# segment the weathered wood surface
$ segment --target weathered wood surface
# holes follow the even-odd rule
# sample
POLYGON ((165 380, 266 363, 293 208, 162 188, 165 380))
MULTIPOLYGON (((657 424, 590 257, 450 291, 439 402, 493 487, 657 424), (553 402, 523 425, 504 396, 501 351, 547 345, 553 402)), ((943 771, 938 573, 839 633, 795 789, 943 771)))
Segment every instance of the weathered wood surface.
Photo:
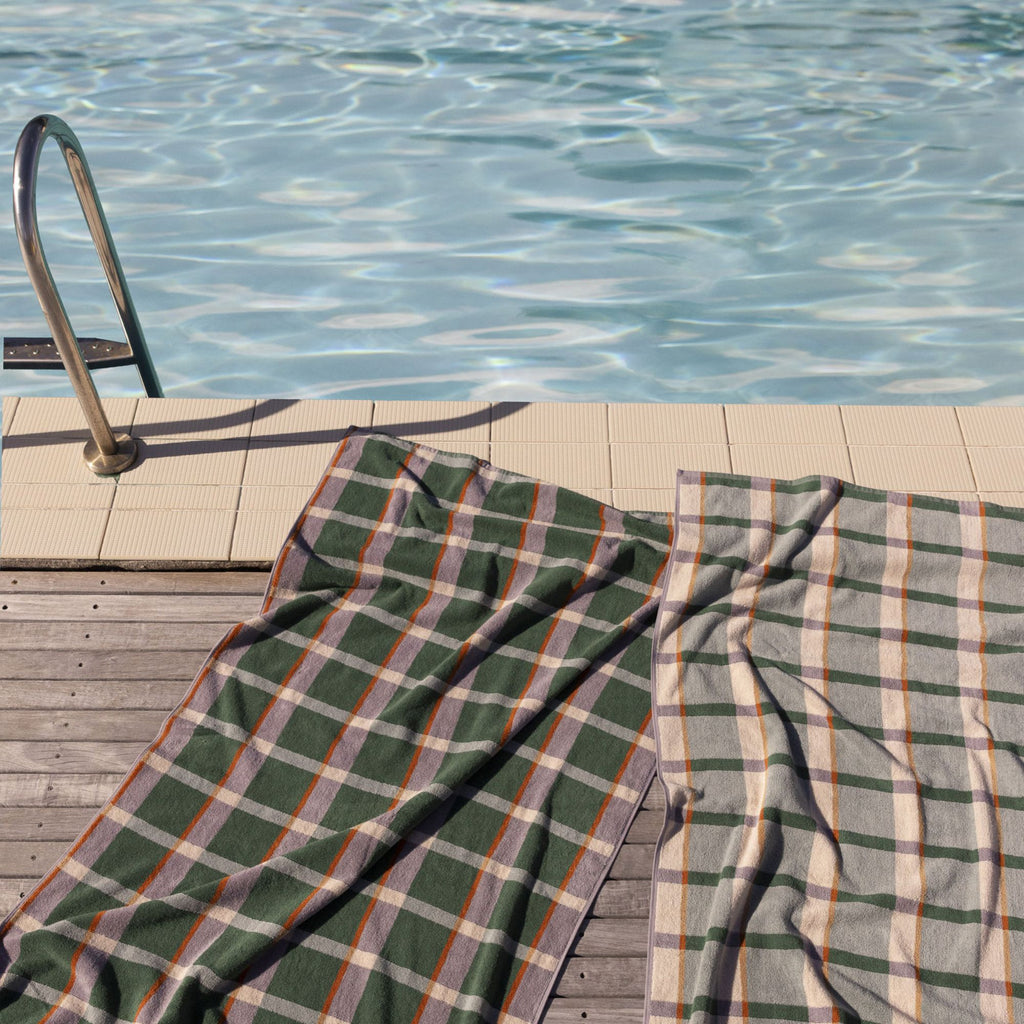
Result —
MULTIPOLYGON (((0 572, 0 918, 24 898, 92 819, 186 693, 209 651, 233 623, 258 614, 267 581, 266 572, 185 572, 19 571, 0 572)), ((638 1024, 642 1021, 652 862, 664 808, 661 786, 653 785, 575 943, 545 1017, 545 1024, 638 1024)))

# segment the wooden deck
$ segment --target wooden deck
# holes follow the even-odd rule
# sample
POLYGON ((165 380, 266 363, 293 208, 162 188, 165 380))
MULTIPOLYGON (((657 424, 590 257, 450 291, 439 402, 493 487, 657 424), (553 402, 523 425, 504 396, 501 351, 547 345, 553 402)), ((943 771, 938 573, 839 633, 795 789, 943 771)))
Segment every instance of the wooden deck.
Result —
MULTIPOLYGON (((264 571, 181 572, 7 571, 0 573, 0 918, 6 916, 86 826, 186 692, 209 651, 232 624, 259 610, 267 575, 264 571)), ((578 938, 545 1018, 546 1024, 630 1024, 642 1022, 651 868, 663 810, 661 788, 655 783, 578 938)))

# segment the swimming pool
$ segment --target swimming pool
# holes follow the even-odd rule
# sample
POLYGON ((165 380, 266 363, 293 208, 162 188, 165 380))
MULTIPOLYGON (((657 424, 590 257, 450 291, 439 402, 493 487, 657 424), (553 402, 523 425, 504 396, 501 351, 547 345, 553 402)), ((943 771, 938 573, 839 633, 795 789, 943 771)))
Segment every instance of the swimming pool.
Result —
MULTIPOLYGON (((8 9, 0 70, 5 181, 19 130, 35 113, 54 112, 72 124, 86 148, 162 382, 170 395, 672 401, 1006 404, 1024 401, 1024 332, 1018 275, 1024 249, 1024 16, 1016 4, 758 0, 748 2, 425 0, 308 5, 300 3, 44 2, 8 9)), ((44 242, 75 327, 82 336, 116 330, 109 301, 55 144, 44 153, 39 209, 44 242)), ((8 334, 46 333, 15 242, 6 200, 0 224, 0 327, 8 334)), ((5 370, 0 383, 7 394, 70 394, 63 376, 5 370)), ((102 394, 139 393, 132 370, 97 372, 102 394)))

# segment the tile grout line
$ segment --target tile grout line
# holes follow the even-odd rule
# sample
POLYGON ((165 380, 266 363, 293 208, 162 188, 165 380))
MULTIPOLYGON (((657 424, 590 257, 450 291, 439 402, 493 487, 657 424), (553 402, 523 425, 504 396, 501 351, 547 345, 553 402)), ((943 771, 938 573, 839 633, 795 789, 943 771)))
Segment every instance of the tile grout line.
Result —
POLYGON ((615 506, 619 505, 616 499, 616 484, 615 480, 612 456, 612 448, 610 422, 610 407, 608 403, 604 403, 604 424, 606 432, 605 446, 606 466, 608 477, 611 503, 615 506))
POLYGON ((962 420, 960 414, 960 407, 954 406, 954 415, 960 435, 962 446, 964 449, 974 485, 976 499, 981 502, 981 490, 975 465, 972 456, 970 447, 968 444, 962 420))
MULTIPOLYGON (((99 560, 104 557, 104 548, 106 544, 112 516, 117 500, 118 491, 121 486, 121 474, 116 474, 114 481, 114 487, 110 503, 106 510, 102 528, 100 532, 99 541, 95 557, 99 560)), ((134 437, 133 431, 135 427, 139 409, 139 399, 136 398, 132 407, 131 421, 128 427, 128 433, 134 437)), ((136 437, 135 441, 138 446, 141 442, 136 437)))
POLYGON ((725 432, 726 444, 726 449, 729 471, 730 474, 735 474, 733 457, 732 444, 729 430, 728 419, 726 413, 725 404, 720 404, 719 409, 722 425, 725 432))
POLYGON ((244 455, 242 462, 241 475, 236 493, 231 526, 228 542, 227 562, 235 561, 234 557, 239 521, 239 515, 243 491, 245 484, 246 469, 248 465, 249 455, 252 449, 253 436, 252 432, 255 424, 255 418, 258 402, 254 402, 251 411, 244 455))

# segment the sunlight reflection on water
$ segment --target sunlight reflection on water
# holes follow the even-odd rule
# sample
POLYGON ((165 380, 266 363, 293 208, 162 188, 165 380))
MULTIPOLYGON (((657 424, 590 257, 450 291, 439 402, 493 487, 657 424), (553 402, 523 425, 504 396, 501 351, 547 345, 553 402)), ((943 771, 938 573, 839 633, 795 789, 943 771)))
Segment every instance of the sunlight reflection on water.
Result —
MULTIPOLYGON (((103 5, 46 3, 12 9, 0 72, 9 153, 28 118, 46 110, 68 119, 86 148, 161 378, 169 394, 190 395, 976 404, 1013 401, 1024 392, 1024 354, 1017 277, 1024 211, 1024 141, 1017 98, 1024 75, 1024 14, 998 3, 849 3, 644 0, 612 9, 594 0, 310 5, 290 1, 192 5, 114 0, 103 5)), ((102 279, 55 146, 44 154, 39 214, 48 255, 76 328, 83 336, 116 330, 102 279)), ((6 334, 45 334, 6 213, 0 232, 0 282, 6 334)), ((7 370, 4 393, 68 394, 66 377, 7 370)), ((103 393, 138 393, 130 370, 102 374, 103 393)))

